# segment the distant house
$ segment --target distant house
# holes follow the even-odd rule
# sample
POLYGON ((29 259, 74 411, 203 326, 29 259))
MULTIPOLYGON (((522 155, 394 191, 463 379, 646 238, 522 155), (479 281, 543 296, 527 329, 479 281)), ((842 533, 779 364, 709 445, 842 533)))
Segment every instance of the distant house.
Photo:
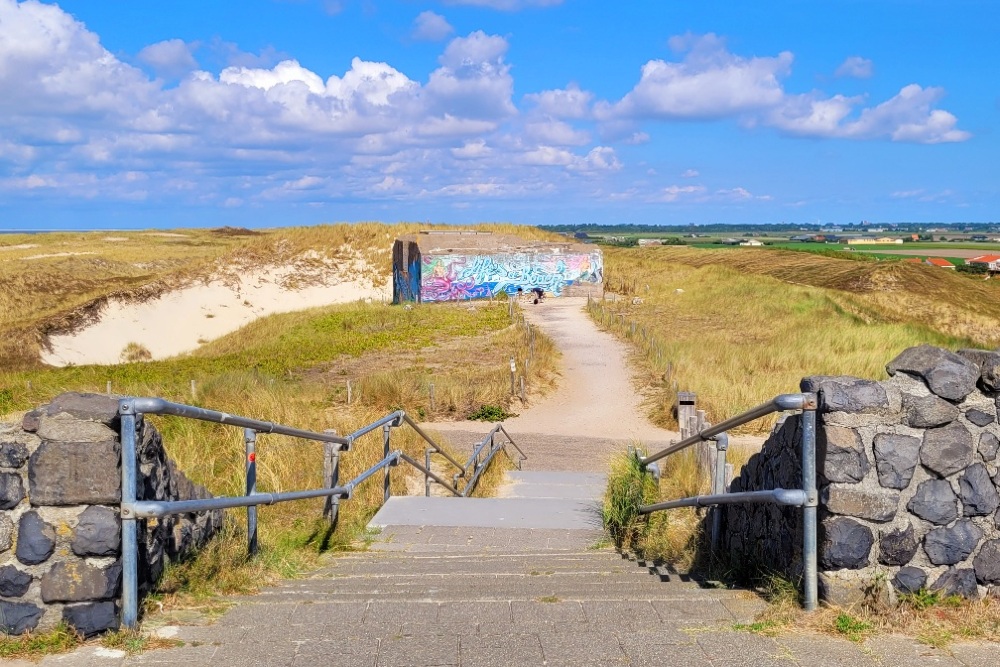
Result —
POLYGON ((756 247, 763 246, 765 243, 755 239, 751 239, 746 241, 739 243, 740 246, 747 247, 756 247))
POLYGON ((638 239, 638 246, 659 246, 663 245, 662 239, 653 239, 642 238, 638 239))
POLYGON ((950 269, 956 269, 955 265, 945 259, 941 258, 927 258, 924 263, 941 268, 950 269))
POLYGON ((990 254, 973 258, 966 260, 966 263, 970 265, 985 266, 988 271, 993 272, 1000 272, 1000 255, 990 254))
POLYGON ((903 244, 903 239, 899 238, 883 237, 876 238, 868 237, 860 237, 858 238, 853 238, 847 239, 847 243, 851 245, 874 244, 903 244))
POLYGON ((977 242, 986 242, 988 239, 985 234, 974 234, 970 236, 970 241, 977 242))

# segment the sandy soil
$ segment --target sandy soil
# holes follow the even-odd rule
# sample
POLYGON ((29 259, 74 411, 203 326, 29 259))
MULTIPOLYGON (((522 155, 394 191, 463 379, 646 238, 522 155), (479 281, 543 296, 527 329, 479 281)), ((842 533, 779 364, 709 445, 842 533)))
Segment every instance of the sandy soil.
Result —
MULTIPOLYGON (((329 276, 318 284, 291 289, 281 286, 285 278, 295 273, 295 267, 284 266, 242 275, 238 280, 217 280, 180 289, 142 303, 114 301, 106 306, 99 321, 75 333, 49 337, 51 350, 43 354, 42 361, 53 366, 120 363, 123 349, 130 343, 137 343, 148 349, 155 360, 192 351, 204 343, 234 331, 263 316, 320 306, 364 300, 381 301, 391 297, 391 284, 373 285, 364 280, 347 279, 342 275, 329 276)), ((345 272, 352 276, 361 275, 356 266, 345 272)))
MULTIPOLYGON (((563 355, 560 382, 556 391, 505 423, 511 433, 517 431, 556 435, 629 440, 667 440, 677 437, 676 433, 654 426, 645 418, 640 407, 641 397, 634 389, 624 346, 611 334, 598 330, 585 311, 585 298, 552 298, 538 305, 526 305, 526 317, 554 340, 563 355)), ((443 432, 450 430, 482 430, 484 425, 477 422, 455 422, 451 423, 435 423, 433 427, 443 432)))

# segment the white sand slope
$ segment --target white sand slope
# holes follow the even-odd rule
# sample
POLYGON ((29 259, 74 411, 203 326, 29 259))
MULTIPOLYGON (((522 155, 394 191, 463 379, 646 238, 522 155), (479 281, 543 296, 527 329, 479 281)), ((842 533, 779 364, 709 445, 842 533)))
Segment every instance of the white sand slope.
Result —
POLYGON ((357 277, 365 274, 364 267, 356 266, 309 280, 309 284, 293 288, 287 286, 298 270, 289 265, 243 274, 236 278, 219 279, 179 289, 142 303, 112 300, 104 309, 98 322, 72 334, 52 336, 49 340, 51 351, 43 353, 43 362, 55 366, 120 363, 123 349, 132 342, 147 348, 154 359, 162 359, 194 350, 204 343, 234 331, 259 318, 271 314, 363 300, 381 301, 391 298, 391 283, 373 285, 370 280, 357 277))

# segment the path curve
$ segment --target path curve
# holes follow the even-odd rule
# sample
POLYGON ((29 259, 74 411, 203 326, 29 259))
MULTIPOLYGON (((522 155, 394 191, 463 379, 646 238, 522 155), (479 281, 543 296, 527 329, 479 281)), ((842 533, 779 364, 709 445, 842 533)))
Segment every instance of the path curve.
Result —
MULTIPOLYGON (((585 311, 586 298, 554 298, 537 305, 528 304, 525 309, 526 318, 552 338, 562 355, 559 384, 555 391, 522 411, 519 416, 505 421, 505 427, 517 442, 529 450, 528 468, 553 470, 605 471, 608 454, 621 450, 630 442, 637 441, 652 450, 679 438, 678 433, 654 426, 642 412, 640 394, 635 390, 625 345, 609 333, 599 330, 585 311)), ((456 439, 466 437, 472 441, 485 430, 483 422, 460 421, 427 423, 428 427, 456 439)))

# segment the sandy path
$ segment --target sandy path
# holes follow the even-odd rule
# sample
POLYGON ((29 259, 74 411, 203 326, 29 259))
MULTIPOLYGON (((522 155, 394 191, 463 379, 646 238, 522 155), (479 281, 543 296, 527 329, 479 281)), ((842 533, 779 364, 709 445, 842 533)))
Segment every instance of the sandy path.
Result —
MULTIPOLYGON (((561 377, 556 391, 505 422, 505 426, 517 442, 524 445, 529 455, 528 468, 560 470, 605 470, 608 453, 623 449, 628 441, 640 441, 652 449, 678 438, 678 434, 655 426, 646 419, 640 406, 641 398, 633 387, 625 346, 610 334, 599 330, 585 312, 585 298, 552 298, 539 305, 526 305, 526 317, 553 339, 562 353, 561 377)), ((429 427, 456 439, 484 433, 489 428, 484 422, 463 422, 428 423, 429 427)))

